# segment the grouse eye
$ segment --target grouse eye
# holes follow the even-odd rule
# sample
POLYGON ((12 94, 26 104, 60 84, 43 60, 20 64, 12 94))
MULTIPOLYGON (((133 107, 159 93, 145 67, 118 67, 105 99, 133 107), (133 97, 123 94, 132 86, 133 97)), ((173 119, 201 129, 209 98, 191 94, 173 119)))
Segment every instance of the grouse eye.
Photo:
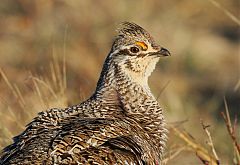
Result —
POLYGON ((131 47, 130 50, 132 53, 138 53, 139 52, 139 48, 135 47, 131 47))

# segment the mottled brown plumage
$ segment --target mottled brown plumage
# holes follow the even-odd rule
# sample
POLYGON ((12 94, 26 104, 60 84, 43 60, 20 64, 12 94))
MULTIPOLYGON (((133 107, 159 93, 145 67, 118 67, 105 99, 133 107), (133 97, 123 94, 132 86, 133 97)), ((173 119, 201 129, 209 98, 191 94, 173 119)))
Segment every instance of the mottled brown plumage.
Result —
POLYGON ((135 23, 124 22, 118 30, 118 34, 107 57, 95 92, 89 99, 82 103, 65 109, 51 109, 45 112, 42 112, 28 124, 26 130, 21 134, 14 138, 14 143, 3 150, 0 161, 1 164, 137 164, 141 165, 145 164, 154 165, 160 164, 163 151, 166 139, 166 131, 164 117, 160 106, 150 91, 147 81, 156 64, 161 56, 166 56, 171 55, 167 50, 156 44, 154 40, 147 31, 135 23))

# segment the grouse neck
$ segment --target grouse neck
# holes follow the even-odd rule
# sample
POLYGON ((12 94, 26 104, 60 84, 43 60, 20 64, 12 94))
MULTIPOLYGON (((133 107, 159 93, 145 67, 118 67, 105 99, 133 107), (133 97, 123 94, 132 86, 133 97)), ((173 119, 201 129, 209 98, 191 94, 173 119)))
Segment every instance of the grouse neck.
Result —
MULTIPOLYGON (((110 102, 114 104, 119 104, 117 103, 125 104, 125 97, 129 98, 127 97, 135 98, 135 101, 140 96, 144 96, 152 99, 155 100, 154 96, 151 93, 148 83, 148 78, 150 74, 149 72, 147 76, 145 72, 135 72, 124 66, 124 64, 116 64, 113 60, 112 62, 111 57, 108 57, 105 61, 99 80, 97 84, 96 90, 93 96, 94 98, 104 100, 104 102, 110 102)), ((127 102, 131 102, 131 100, 126 100, 127 102)))

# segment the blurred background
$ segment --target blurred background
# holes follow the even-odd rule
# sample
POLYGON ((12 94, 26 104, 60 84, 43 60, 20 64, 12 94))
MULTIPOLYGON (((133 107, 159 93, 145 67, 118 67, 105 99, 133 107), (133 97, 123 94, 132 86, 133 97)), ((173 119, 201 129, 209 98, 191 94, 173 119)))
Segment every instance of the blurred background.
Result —
MULTIPOLYGON (((97 1, 91 0, 78 1, 74 0, 61 0, 55 1, 43 0, 39 1, 25 0, 2 0, 0 4, 0 131, 0 149, 11 143, 11 137, 15 136, 24 130, 24 126, 39 112, 51 107, 64 107, 79 103, 90 96, 94 90, 105 58, 110 50, 113 38, 116 34, 115 29, 121 21, 132 21, 142 26, 152 34, 157 42, 168 49, 172 53, 171 57, 160 60, 155 71, 152 75, 149 82, 153 93, 158 99, 164 110, 165 115, 169 124, 180 121, 187 120, 181 127, 187 131, 197 142, 209 149, 206 143, 207 138, 200 124, 200 119, 211 126, 210 130, 221 164, 232 164, 233 156, 233 146, 220 113, 225 110, 223 99, 225 95, 232 120, 236 115, 240 120, 240 44, 239 15, 240 7, 239 0, 220 0, 216 1, 210 0, 198 0, 194 1, 182 0, 161 1, 157 0, 148 1, 144 0, 133 1, 125 0, 120 1, 114 0, 97 1), (239 20, 234 20, 233 14, 239 20)), ((169 164, 201 164, 195 153, 186 150, 170 161, 169 164)), ((170 132, 170 136, 167 151, 174 145, 185 145, 170 132)), ((240 131, 238 126, 237 134, 239 138, 240 131)))

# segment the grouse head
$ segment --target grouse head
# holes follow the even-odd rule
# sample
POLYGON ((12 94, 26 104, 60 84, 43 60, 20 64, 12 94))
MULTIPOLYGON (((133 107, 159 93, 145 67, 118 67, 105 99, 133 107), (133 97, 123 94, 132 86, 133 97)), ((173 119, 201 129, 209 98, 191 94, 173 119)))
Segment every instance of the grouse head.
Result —
POLYGON ((170 52, 166 49, 157 44, 151 35, 144 29, 140 26, 134 23, 127 22, 123 22, 117 30, 118 34, 115 39, 113 43, 111 51, 108 57, 114 64, 120 68, 120 70, 124 72, 133 79, 138 80, 143 78, 147 79, 153 70, 160 57, 170 56, 170 52))

